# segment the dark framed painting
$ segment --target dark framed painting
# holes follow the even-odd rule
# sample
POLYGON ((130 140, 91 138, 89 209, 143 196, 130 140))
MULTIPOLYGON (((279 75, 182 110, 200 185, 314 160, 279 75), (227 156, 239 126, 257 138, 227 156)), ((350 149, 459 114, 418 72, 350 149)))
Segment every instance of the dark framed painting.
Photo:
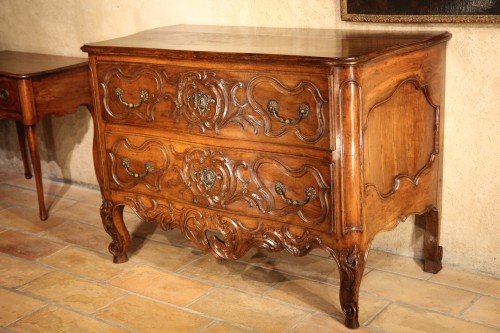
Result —
POLYGON ((474 23, 500 23, 500 0, 341 0, 341 18, 345 21, 370 22, 422 23, 447 23, 451 22, 474 23))

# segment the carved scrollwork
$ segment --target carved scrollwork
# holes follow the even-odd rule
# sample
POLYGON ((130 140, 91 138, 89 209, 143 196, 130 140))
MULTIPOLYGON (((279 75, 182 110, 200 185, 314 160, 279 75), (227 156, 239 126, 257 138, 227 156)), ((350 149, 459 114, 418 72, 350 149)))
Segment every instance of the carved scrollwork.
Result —
POLYGON ((354 244, 351 248, 342 248, 337 251, 329 250, 333 257, 338 263, 340 275, 340 300, 342 309, 345 315, 345 322, 347 327, 354 328, 359 327, 358 316, 359 309, 358 302, 359 288, 365 265, 365 253, 359 249, 358 245, 354 244))
MULTIPOLYGON (((136 117, 144 121, 155 121, 166 117, 170 118, 165 122, 187 122, 188 128, 199 128, 202 133, 209 131, 217 133, 228 126, 238 126, 244 131, 250 130, 255 134, 263 133, 268 136, 277 137, 290 133, 305 143, 314 143, 321 139, 326 130, 324 111, 324 105, 327 101, 322 95, 317 85, 310 81, 300 81, 294 86, 289 86, 283 82, 283 78, 257 74, 247 81, 248 75, 241 73, 227 73, 226 78, 219 76, 218 72, 172 67, 163 67, 151 65, 131 66, 120 68, 110 67, 101 83, 104 93, 103 99, 106 115, 114 120, 121 121, 136 117), (279 113, 280 105, 289 105, 291 102, 298 111, 297 115, 288 117, 279 113), (259 96, 268 95, 267 101, 261 101, 259 96), (272 99, 274 107, 264 105, 272 99)), ((287 107, 282 107, 285 115, 287 107)))
POLYGON ((135 197, 128 197, 125 203, 131 206, 134 211, 144 220, 159 222, 163 229, 168 230, 175 227, 180 229, 183 235, 204 252, 211 252, 215 257, 225 259, 237 259, 244 255, 250 248, 255 247, 264 248, 270 251, 280 251, 284 249, 297 256, 301 256, 306 254, 315 247, 325 247, 320 237, 305 229, 299 234, 291 232, 288 227, 269 226, 262 222, 253 227, 248 227, 240 221, 228 216, 224 216, 209 210, 178 206, 171 202, 160 203, 157 199, 140 195, 135 197))
MULTIPOLYGON (((250 207, 256 207, 262 213, 280 217, 291 214, 299 216, 303 222, 311 224, 319 224, 325 221, 330 209, 327 198, 329 187, 324 179, 320 170, 310 165, 302 165, 296 169, 286 165, 288 163, 277 158, 257 157, 253 159, 241 160, 233 159, 221 150, 190 148, 184 151, 176 151, 173 146, 171 149, 176 161, 173 168, 179 174, 179 178, 168 183, 172 187, 182 184, 184 188, 179 193, 183 194, 187 189, 193 194, 193 203, 219 207, 227 210, 227 206, 238 201, 246 202, 250 207), (305 199, 301 200, 290 199, 285 196, 286 187, 267 184, 267 171, 271 169, 291 184, 302 178, 312 182, 303 188, 305 199), (314 202, 317 207, 307 207, 310 202, 314 202)), ((276 184, 283 184, 279 180, 276 184)))
POLYGON ((243 111, 247 104, 239 102, 236 96, 239 89, 244 88, 244 83, 240 82, 229 82, 217 76, 214 72, 198 71, 188 71, 181 74, 178 80, 177 87, 177 97, 168 97, 175 101, 176 105, 175 118, 184 117, 190 124, 195 125, 203 132, 211 129, 217 133, 223 128, 232 123, 238 124, 244 128, 247 123, 257 126, 256 122, 251 117, 247 117, 243 111), (235 110, 231 110, 234 105, 235 110))
POLYGON ((128 245, 130 241, 130 237, 127 231, 121 233, 115 224, 115 213, 117 212, 120 219, 119 223, 123 224, 122 216, 123 210, 123 205, 117 205, 112 202, 104 199, 100 208, 100 213, 102 221, 103 226, 106 232, 111 236, 112 240, 108 247, 109 252, 114 256, 114 262, 116 263, 123 262, 127 261, 127 256, 125 252, 128 245))
MULTIPOLYGON (((257 194, 249 193, 249 186, 250 180, 245 177, 245 172, 249 167, 246 161, 234 160, 228 157, 223 151, 210 149, 192 148, 182 152, 178 152, 172 146, 171 149, 175 158, 182 161, 181 166, 175 167, 179 175, 181 184, 184 184, 185 189, 189 189, 194 194, 193 203, 202 203, 206 202, 209 206, 218 206, 225 209, 227 205, 240 200, 245 201, 252 206, 258 205, 259 196, 257 194)), ((175 185, 172 181, 170 184, 175 185)))

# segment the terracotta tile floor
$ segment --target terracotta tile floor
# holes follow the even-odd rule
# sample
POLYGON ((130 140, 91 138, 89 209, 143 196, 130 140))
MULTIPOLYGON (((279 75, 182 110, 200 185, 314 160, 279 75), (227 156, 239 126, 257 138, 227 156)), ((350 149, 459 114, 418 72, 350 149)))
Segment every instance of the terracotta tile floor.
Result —
MULTIPOLYGON (((253 249, 242 260, 220 263, 210 255, 202 255, 176 231, 163 232, 154 224, 143 223, 130 211, 126 211, 125 221, 133 237, 129 263, 113 264, 107 248, 110 239, 101 226, 99 212, 100 196, 98 191, 44 180, 50 218, 44 222, 38 220, 38 208, 33 180, 26 180, 20 175, 0 171, 0 331, 11 332, 237 332, 351 332, 342 325, 342 316, 338 300, 338 273, 334 262, 323 253, 316 251, 306 257, 296 258, 286 253, 271 254, 253 249)), ((446 266, 437 276, 423 272, 419 263, 413 259, 372 251, 369 256, 366 274, 361 285, 360 306, 360 319, 362 326, 357 332, 441 332, 459 333, 500 332, 500 279, 446 266)))

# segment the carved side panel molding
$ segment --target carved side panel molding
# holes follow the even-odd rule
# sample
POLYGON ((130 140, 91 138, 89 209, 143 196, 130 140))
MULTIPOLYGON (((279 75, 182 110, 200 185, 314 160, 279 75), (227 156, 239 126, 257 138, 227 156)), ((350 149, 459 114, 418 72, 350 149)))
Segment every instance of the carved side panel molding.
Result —
POLYGON ((363 128, 364 166, 365 190, 374 190, 381 198, 386 198, 394 194, 399 189, 401 181, 408 181, 414 186, 418 186, 420 177, 433 166, 439 151, 439 106, 432 101, 427 86, 422 85, 414 77, 401 81, 388 96, 373 105, 368 112, 363 128), (413 103, 407 103, 409 99, 413 103))

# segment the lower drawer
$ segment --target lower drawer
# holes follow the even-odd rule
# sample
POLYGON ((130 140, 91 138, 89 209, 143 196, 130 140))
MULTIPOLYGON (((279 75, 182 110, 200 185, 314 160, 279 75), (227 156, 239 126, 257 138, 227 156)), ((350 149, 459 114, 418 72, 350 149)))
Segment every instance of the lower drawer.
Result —
POLYGON ((288 223, 305 225, 326 232, 332 231, 334 226, 332 191, 333 187, 332 175, 334 166, 328 163, 297 158, 284 155, 245 150, 223 148, 206 145, 202 146, 178 141, 169 141, 154 137, 114 133, 107 133, 105 137, 106 144, 109 188, 116 191, 125 191, 160 197, 212 209, 226 211, 284 221, 288 223))

